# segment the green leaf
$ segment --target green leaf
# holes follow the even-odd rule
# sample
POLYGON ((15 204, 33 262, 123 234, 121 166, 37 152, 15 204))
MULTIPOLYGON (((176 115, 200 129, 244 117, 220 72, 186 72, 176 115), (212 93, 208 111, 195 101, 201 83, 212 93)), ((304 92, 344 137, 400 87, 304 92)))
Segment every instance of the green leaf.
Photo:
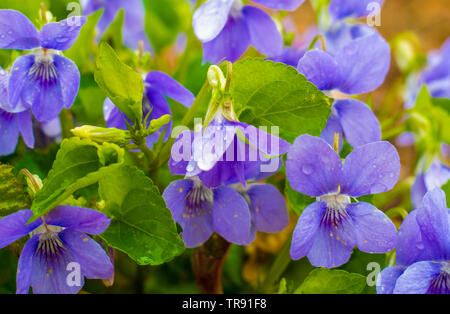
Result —
POLYGON ((450 99, 448 98, 432 98, 431 101, 433 105, 433 106, 441 108, 446 111, 447 114, 450 114, 450 99))
POLYGON ((332 270, 324 268, 318 268, 311 271, 311 272, 295 293, 300 294, 358 294, 362 292, 365 287, 366 283, 365 277, 359 274, 349 273, 343 270, 332 270))
POLYGON ((280 294, 292 294, 294 291, 294 282, 290 280, 285 280, 287 279, 283 277, 280 281, 278 291, 277 293, 280 294))
MULTIPOLYGON (((375 280, 374 269, 375 265, 379 266, 379 271, 387 267, 386 262, 386 254, 374 254, 363 252, 355 248, 352 253, 351 259, 346 263, 338 268, 344 270, 350 273, 363 275, 367 279, 375 280)), ((362 293, 367 294, 376 294, 376 285, 370 286, 366 284, 362 293)))
POLYGON ((271 126, 279 126, 280 136, 284 139, 291 142, 300 135, 306 133, 318 136, 325 127, 331 112, 332 99, 319 90, 294 68, 281 63, 254 58, 248 58, 234 63, 230 91, 232 96, 235 111, 241 121, 256 126, 267 126, 269 130, 271 126))
POLYGON ((17 179, 12 172, 14 168, 12 166, 0 164, 0 217, 6 216, 19 210, 29 208, 31 204, 28 194, 24 191, 24 187, 22 185, 17 179))
POLYGON ((420 156, 426 153, 431 157, 440 152, 441 143, 450 143, 450 111, 448 107, 449 101, 432 99, 426 86, 427 85, 423 85, 419 93, 414 107, 409 110, 407 124, 414 133, 418 152, 420 156))
POLYGON ((101 236, 110 246, 126 253, 140 265, 157 265, 168 261, 183 252, 184 244, 178 235, 176 225, 172 218, 171 212, 166 206, 165 202, 152 180, 136 167, 124 165, 115 165, 103 172, 103 176, 99 183, 99 194, 106 204, 103 212, 112 218, 110 226, 101 236))
POLYGON ((145 29, 156 52, 159 52, 166 47, 173 43, 181 32, 186 32, 191 27, 191 16, 192 14, 190 4, 185 0, 167 0, 163 1, 144 1, 146 13, 145 29))
POLYGON ((58 205, 75 192, 80 189, 96 183, 100 178, 99 169, 114 163, 118 163, 123 161, 123 151, 117 146, 113 144, 108 144, 101 146, 89 140, 76 138, 71 138, 63 141, 59 150, 52 168, 48 175, 47 179, 43 181, 43 188, 37 192, 31 208, 34 214, 29 221, 33 221, 45 214, 53 208, 58 205))
POLYGON ((95 79, 99 86, 103 89, 114 104, 134 123, 140 123, 142 119, 142 102, 144 90, 143 78, 131 68, 120 61, 117 55, 111 47, 107 43, 101 42, 99 54, 97 61, 97 69, 95 72, 95 79))

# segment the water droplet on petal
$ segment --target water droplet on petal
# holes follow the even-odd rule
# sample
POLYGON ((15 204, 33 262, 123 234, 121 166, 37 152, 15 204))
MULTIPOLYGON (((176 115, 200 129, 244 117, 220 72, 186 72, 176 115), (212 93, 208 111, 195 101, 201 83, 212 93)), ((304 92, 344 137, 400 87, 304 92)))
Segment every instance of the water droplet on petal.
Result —
POLYGON ((313 168, 309 165, 304 165, 302 168, 302 172, 306 175, 310 175, 313 171, 313 168))
POLYGON ((370 188, 370 194, 375 194, 383 192, 386 188, 385 185, 379 183, 377 184, 376 184, 370 188))

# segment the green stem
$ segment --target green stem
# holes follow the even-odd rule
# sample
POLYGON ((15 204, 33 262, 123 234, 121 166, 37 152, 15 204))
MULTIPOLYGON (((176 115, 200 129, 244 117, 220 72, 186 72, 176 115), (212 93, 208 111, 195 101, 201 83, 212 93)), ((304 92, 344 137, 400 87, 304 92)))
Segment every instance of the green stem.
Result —
POLYGON ((145 142, 144 144, 140 145, 139 148, 144 154, 146 158, 147 159, 149 164, 150 164, 154 161, 155 155, 153 151, 149 149, 145 142))
POLYGON ((286 241, 282 248, 278 254, 267 275, 260 289, 260 292, 265 293, 269 293, 273 291, 273 287, 275 283, 279 280, 281 276, 288 266, 291 260, 290 253, 290 247, 292 238, 291 234, 286 241))
POLYGON ((403 218, 401 219, 405 219, 408 214, 408 212, 404 209, 399 207, 395 207, 385 212, 386 215, 390 218, 397 216, 399 216, 403 218))
POLYGON ((75 128, 74 124, 70 110, 64 108, 61 112, 60 117, 62 136, 64 138, 69 138, 73 136, 71 132, 71 130, 75 128))
POLYGON ((401 124, 391 129, 384 132, 383 131, 382 139, 385 140, 391 139, 405 132, 406 130, 405 124, 401 124))

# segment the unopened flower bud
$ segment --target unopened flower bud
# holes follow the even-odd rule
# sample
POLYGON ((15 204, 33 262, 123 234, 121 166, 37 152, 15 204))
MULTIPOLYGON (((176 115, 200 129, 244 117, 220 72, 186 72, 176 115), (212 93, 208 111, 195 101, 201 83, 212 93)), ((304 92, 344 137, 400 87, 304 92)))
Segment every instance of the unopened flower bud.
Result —
POLYGON ((113 128, 105 128, 93 126, 86 125, 84 126, 75 128, 70 131, 75 135, 80 138, 89 139, 96 142, 100 143, 109 142, 109 143, 122 144, 128 143, 131 139, 130 133, 124 130, 113 128))

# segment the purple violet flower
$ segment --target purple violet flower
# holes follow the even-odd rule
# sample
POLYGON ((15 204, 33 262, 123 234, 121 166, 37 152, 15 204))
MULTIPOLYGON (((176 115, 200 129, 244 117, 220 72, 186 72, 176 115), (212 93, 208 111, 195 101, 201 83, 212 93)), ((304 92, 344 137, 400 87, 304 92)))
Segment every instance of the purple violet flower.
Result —
POLYGON ((246 244, 250 237, 251 219, 249 207, 246 201, 240 194, 230 187, 222 186, 214 189, 210 189, 204 186, 202 182, 197 178, 174 181, 167 187, 163 194, 168 207, 172 212, 174 220, 182 226, 183 230, 182 237, 187 247, 196 247, 206 242, 213 232, 216 232, 230 242, 238 244, 246 244))
MULTIPOLYGON (((289 215, 286 206, 286 202, 284 197, 277 188, 269 184, 255 183, 251 184, 248 184, 246 188, 239 184, 237 188, 236 188, 247 201, 250 207, 251 219, 252 223, 251 225, 250 236, 247 244, 250 244, 255 238, 257 231, 268 233, 274 233, 282 231, 289 224, 289 215)), ((233 206, 231 203, 229 206, 233 206)))
POLYGON ((10 10, 0 10, 0 20, 6 21, 0 25, 0 49, 7 49, 30 50, 35 49, 33 53, 18 57, 13 65, 9 83, 9 101, 14 111, 17 107, 31 109, 37 120, 41 122, 52 120, 58 116, 63 107, 70 108, 75 100, 80 85, 80 74, 76 65, 70 60, 62 56, 60 52, 69 49, 77 39, 80 30, 86 21, 86 17, 74 17, 58 22, 46 23, 39 32, 27 17, 18 11, 10 10))
POLYGON ((123 9, 125 14, 124 18, 123 35, 124 44, 128 47, 135 50, 139 49, 139 42, 143 41, 145 51, 152 51, 152 48, 145 30, 145 9, 142 0, 81 0, 84 15, 89 15, 98 10, 104 9, 103 14, 98 23, 97 28, 99 32, 99 38, 103 34, 114 20, 119 10, 123 9))
POLYGON ((313 49, 307 52, 299 62, 297 69, 322 91, 327 91, 336 89, 346 94, 353 95, 366 93, 372 91, 380 86, 384 81, 390 66, 390 48, 388 44, 378 32, 370 27, 359 25, 350 25, 343 23, 338 27, 327 32, 325 36, 327 47, 327 51, 317 49, 313 49))
POLYGON ((450 98, 450 39, 449 37, 442 46, 440 50, 431 52, 428 56, 427 65, 425 69, 420 74, 411 76, 407 81, 408 85, 406 92, 404 107, 408 109, 414 107, 419 93, 422 86, 425 83, 432 98, 450 98))
POLYGON ((0 249, 29 234, 31 237, 25 245, 20 256, 17 273, 17 294, 27 294, 31 285, 34 294, 74 294, 79 292, 84 284, 84 277, 91 279, 106 279, 111 277, 113 273, 113 266, 108 256, 100 245, 89 237, 85 233, 96 235, 103 233, 110 224, 110 220, 103 214, 91 209, 68 206, 58 206, 47 214, 44 219, 41 218, 27 225, 27 222, 32 215, 31 209, 22 210, 0 219, 0 249), (80 267, 81 271, 79 284, 72 286, 68 284, 67 276, 72 272, 67 268, 72 263, 77 263, 80 267))
POLYGON ((211 189, 207 188, 197 177, 175 181, 167 187, 163 194, 169 208, 172 212, 174 220, 182 226, 183 230, 182 237, 187 247, 196 247, 206 242, 213 232, 216 232, 230 242, 242 245, 248 245, 254 240, 256 231, 271 232, 278 232, 284 229, 288 223, 289 219, 284 198, 276 188, 267 184, 251 184, 246 188, 238 187, 239 193, 230 186, 221 186, 211 189))
MULTIPOLYGON (((306 52, 299 62, 297 68, 310 81, 323 91, 337 90, 344 93, 352 95, 366 93, 378 88, 384 81, 390 66, 390 48, 387 42, 374 30, 369 27, 358 25, 350 25, 344 23, 328 31, 325 36, 328 47, 329 42, 331 50, 324 51, 316 48, 306 52)), ((356 99, 336 100, 332 107, 332 113, 325 128, 320 136, 332 145, 335 132, 345 136, 350 145, 354 147, 381 140, 381 127, 375 115, 367 105, 356 99)))
MULTIPOLYGON (((162 72, 154 71, 148 73, 144 81, 145 88, 143 102, 143 113, 144 117, 151 111, 150 117, 148 123, 152 120, 167 114, 171 115, 171 112, 169 104, 165 96, 173 99, 187 107, 191 106, 195 99, 195 96, 188 90, 168 75, 162 72)), ((104 104, 104 116, 107 126, 126 130, 127 126, 126 123, 117 107, 112 102, 108 97, 104 104)), ((157 141, 164 128, 147 137, 147 144, 150 148, 157 141)), ((172 120, 168 125, 165 135, 165 141, 170 136, 172 125, 172 120)))
POLYGON ((427 170, 417 175, 415 180, 411 189, 411 200, 414 208, 418 208, 422 202, 422 200, 426 193, 436 188, 439 188, 445 184, 450 180, 450 168, 443 163, 437 158, 436 158, 427 170))
POLYGON ((0 109, 0 156, 4 156, 13 154, 16 148, 20 134, 24 140, 25 144, 30 148, 34 148, 35 140, 33 132, 32 120, 30 112, 26 111, 18 113, 10 113, 0 109))
POLYGON ((396 253, 396 266, 386 268, 380 273, 377 284, 377 294, 403 294, 407 293, 418 294, 450 294, 450 214, 446 204, 445 193, 437 187, 426 194, 420 207, 411 212, 404 220, 398 234, 396 253))
MULTIPOLYGON (((345 138, 352 147, 356 147, 373 142, 381 141, 381 127, 377 118, 370 108, 364 103, 355 99, 341 99, 334 102, 332 106, 332 112, 325 128, 321 134, 321 138, 331 145, 333 145, 334 138, 334 134, 338 133, 341 138, 345 138)), ((340 150, 342 147, 342 141, 340 141, 340 150)))
POLYGON ((357 148, 349 154, 343 164, 339 155, 324 140, 308 135, 302 135, 295 140, 294 144, 288 153, 286 164, 286 174, 292 188, 304 194, 317 197, 317 201, 306 208, 303 212, 294 231, 291 249, 291 257, 296 260, 306 256, 313 266, 331 268, 340 266, 348 261, 355 244, 362 251, 372 253, 384 253, 393 249, 396 242, 396 228, 390 219, 382 212, 369 203, 363 202, 352 203, 350 199, 365 195, 382 193, 393 188, 399 178, 400 168, 399 156, 394 146, 387 142, 374 142, 357 148))
POLYGON ((199 177, 205 186, 209 188, 217 187, 223 184, 231 184, 239 182, 244 186, 247 180, 260 176, 262 171, 265 174, 271 174, 279 170, 281 162, 279 157, 288 151, 290 144, 279 138, 247 124, 228 120, 218 114, 203 132, 203 129, 198 132, 184 131, 179 135, 172 148, 171 158, 169 162, 169 167, 173 175, 184 175, 188 177, 199 177), (237 137, 241 135, 247 139, 247 144, 237 137))
POLYGON ((384 4, 384 0, 332 0, 329 6, 329 10, 330 14, 335 21, 338 21, 347 18, 360 18, 368 16, 372 12, 371 5, 377 3, 380 7, 384 4))
POLYGON ((295 39, 291 46, 285 46, 282 51, 280 55, 267 58, 275 62, 280 62, 293 67, 296 68, 300 59, 301 59, 308 50, 308 47, 312 41, 318 34, 318 29, 315 27, 310 27, 301 35, 299 33, 295 24, 290 18, 287 18, 283 21, 284 27, 287 31, 291 32, 295 35, 295 39))
MULTIPOLYGON (((270 56, 277 56, 281 54, 283 47, 283 39, 273 19, 263 10, 254 6, 248 5, 243 5, 241 0, 209 0, 199 7, 195 12, 193 16, 193 25, 194 31, 198 39, 203 43, 204 61, 208 61, 214 64, 226 60, 233 62, 240 58, 250 45, 254 46, 260 53, 270 56)), ((269 8, 280 10, 294 10, 305 0, 253 0, 253 1, 269 8)))
POLYGON ((31 115, 29 111, 21 105, 14 108, 9 102, 8 91, 8 84, 9 76, 7 72, 0 68, 0 156, 10 155, 15 152, 19 137, 19 133, 21 135, 26 145, 30 148, 34 148, 35 140, 33 132, 33 128, 31 115))

